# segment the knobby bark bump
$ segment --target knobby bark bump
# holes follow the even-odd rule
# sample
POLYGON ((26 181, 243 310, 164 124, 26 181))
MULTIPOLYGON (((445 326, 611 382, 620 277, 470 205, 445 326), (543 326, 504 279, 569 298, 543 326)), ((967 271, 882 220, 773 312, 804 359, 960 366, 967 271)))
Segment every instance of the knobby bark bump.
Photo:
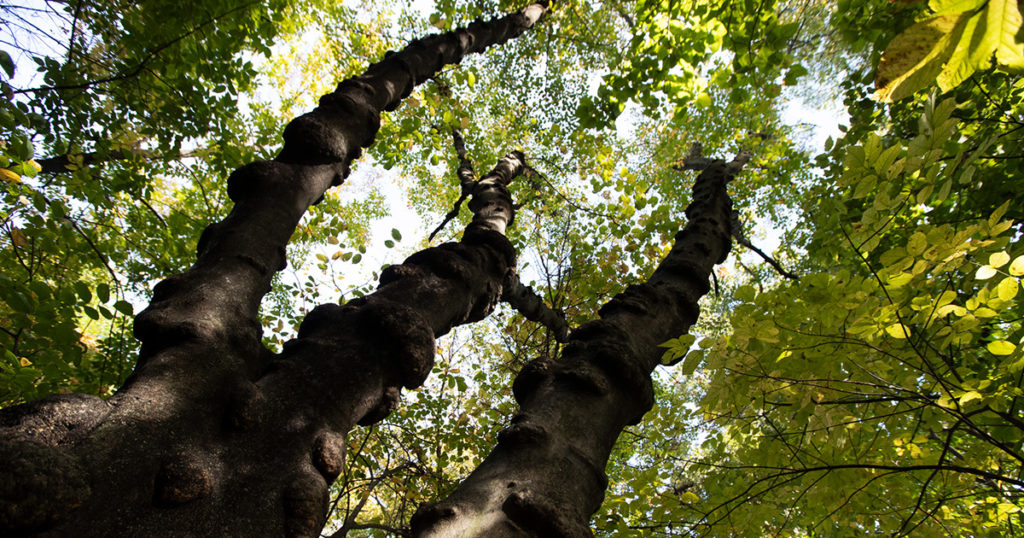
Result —
POLYGON ((589 519, 602 502, 608 482, 604 470, 614 442, 625 426, 638 423, 655 402, 651 375, 665 350, 658 345, 687 331, 699 316, 698 300, 709 291, 708 279, 714 266, 724 261, 731 247, 731 202, 725 186, 746 160, 743 155, 731 163, 707 161, 693 188, 693 198, 686 210, 688 223, 676 236, 673 248, 645 283, 631 286, 600 308, 599 319, 580 326, 569 337, 569 342, 559 359, 540 358, 529 363, 516 378, 513 389, 521 410, 499 436, 498 444, 480 466, 447 499, 435 504, 421 506, 412 520, 413 536, 427 538, 482 536, 495 537, 590 537, 589 519))
POLYGON ((287 242, 305 211, 348 175, 351 163, 373 140, 382 110, 392 110, 420 83, 451 62, 522 34, 545 12, 545 5, 533 4, 517 14, 418 40, 342 83, 311 112, 291 121, 284 133, 285 145, 276 160, 245 165, 228 177, 228 193, 235 205, 228 217, 203 231, 194 267, 156 285, 151 305, 136 318, 135 332, 142 344, 139 362, 126 384, 109 401, 85 395, 62 395, 0 411, 0 531, 1 535, 148 536, 318 536, 326 516, 328 486, 344 465, 345 434, 356 424, 381 420, 396 404, 401 387, 417 387, 431 370, 435 337, 458 325, 483 318, 500 298, 504 280, 515 263, 515 252, 502 233, 514 214, 505 184, 523 170, 522 156, 516 153, 500 161, 496 174, 482 179, 474 195, 477 213, 460 241, 422 251, 384 272, 377 293, 344 305, 322 305, 307 315, 296 338, 277 356, 262 346, 258 310, 274 273, 284 267, 287 242))

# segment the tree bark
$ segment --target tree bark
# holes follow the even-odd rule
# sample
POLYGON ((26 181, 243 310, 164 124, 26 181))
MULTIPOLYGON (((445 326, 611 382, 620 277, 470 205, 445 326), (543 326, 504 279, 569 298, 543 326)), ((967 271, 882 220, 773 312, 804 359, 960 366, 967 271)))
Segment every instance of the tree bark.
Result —
POLYGON ((708 278, 715 264, 724 261, 731 247, 730 219, 731 205, 725 186, 746 159, 741 157, 730 164, 715 160, 706 166, 693 187, 693 200, 686 210, 688 225, 676 235, 674 246, 646 283, 630 286, 603 306, 598 319, 583 325, 573 332, 561 357, 556 360, 541 358, 529 363, 517 377, 513 389, 520 409, 490 455, 448 498, 434 505, 422 505, 412 519, 413 535, 421 538, 490 537, 590 537, 589 518, 600 507, 608 481, 604 471, 613 444, 625 426, 638 423, 655 402, 651 375, 665 351, 658 345, 687 331, 699 316, 698 300, 709 291, 708 278))
POLYGON ((502 232, 514 214, 505 184, 523 170, 522 154, 510 154, 475 188, 474 219, 459 242, 428 249, 385 271, 377 293, 344 305, 322 305, 307 315, 296 338, 277 356, 262 347, 258 308, 274 273, 285 266, 285 246, 305 211, 348 175, 351 162, 374 140, 381 111, 393 109, 419 84, 447 64, 521 34, 539 19, 546 7, 535 3, 517 14, 419 40, 369 68, 365 74, 344 81, 311 112, 292 121, 284 131, 285 147, 274 161, 253 163, 236 170, 228 180, 228 194, 236 204, 226 219, 207 228, 199 241, 197 261, 191 269, 157 284, 151 305, 136 318, 135 332, 142 344, 139 362, 125 386, 107 401, 84 395, 57 396, 0 411, 0 536, 21 536, 318 536, 326 517, 328 487, 344 465, 345 435, 357 423, 368 424, 386 417, 398 400, 400 388, 419 386, 431 369, 435 338, 455 325, 482 319, 500 298, 504 280, 515 263, 515 252, 502 232))

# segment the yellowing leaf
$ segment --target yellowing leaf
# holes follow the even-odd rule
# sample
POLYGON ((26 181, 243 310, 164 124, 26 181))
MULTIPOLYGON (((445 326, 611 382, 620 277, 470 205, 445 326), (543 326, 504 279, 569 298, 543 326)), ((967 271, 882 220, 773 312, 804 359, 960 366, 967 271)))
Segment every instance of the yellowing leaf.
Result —
POLYGON ((21 179, 20 175, 8 169, 4 168, 0 168, 0 179, 9 182, 16 183, 20 183, 21 179))
POLYGON ((944 317, 950 313, 954 313, 956 315, 961 316, 965 315, 967 311, 964 307, 957 305, 950 304, 940 307, 936 312, 936 317, 940 318, 944 317))
POLYGON ((28 245, 28 240, 26 236, 23 231, 17 228, 12 228, 10 232, 13 244, 18 247, 24 247, 28 245))
POLYGON ((990 278, 996 274, 997 272, 995 268, 989 265, 986 265, 979 268, 976 274, 976 278, 979 280, 985 280, 990 278))
POLYGON ((999 314, 994 310, 987 307, 981 307, 974 310, 974 315, 980 318, 988 318, 997 316, 999 314))
POLYGON ((998 40, 996 48, 996 63, 1002 67, 1014 70, 1024 69, 1024 45, 1019 37, 1021 32, 1022 20, 1017 0, 990 0, 986 11, 988 32, 998 32, 998 40))
POLYGON ((998 252, 993 254, 989 258, 989 265, 996 268, 1000 267, 1004 265, 1010 261, 1010 256, 1005 252, 998 252))
POLYGON ((937 14, 960 13, 966 11, 972 11, 984 5, 985 0, 929 0, 929 8, 937 14))
POLYGON ((986 347, 992 354, 1001 356, 1008 355, 1014 352, 1016 346, 1009 342, 1000 340, 998 341, 993 341, 988 343, 986 347))
POLYGON ((1013 276, 1024 276, 1024 255, 1017 257, 1010 265, 1008 269, 1009 274, 1013 276))
POLYGON ((19 362, 19 364, 23 367, 27 367, 32 365, 32 363, 26 358, 22 357, 19 362))
POLYGON ((875 84, 877 89, 876 98, 884 102, 896 101, 909 96, 931 84, 941 72, 946 61, 950 58, 959 42, 965 26, 971 15, 970 13, 940 15, 917 23, 898 35, 889 43, 878 65, 875 84))
POLYGON ((924 252, 928 245, 927 236, 921 232, 916 232, 911 237, 907 245, 907 252, 912 255, 918 256, 924 252))
POLYGON ((893 288, 898 288, 904 286, 912 280, 913 276, 912 274, 906 272, 902 272, 889 278, 888 281, 889 286, 893 288))
POLYGON ((1008 514, 1020 512, 1021 508, 1016 505, 1011 503, 1001 503, 997 505, 997 514, 1000 516, 1004 516, 1008 514))
POLYGON ((896 323, 889 326, 885 329, 887 334, 893 338, 902 339, 906 338, 907 334, 903 325, 899 323, 896 323))
POLYGON ((699 501, 701 499, 694 492, 686 491, 679 496, 680 502, 687 504, 691 504, 699 501))
POLYGON ((951 56, 938 76, 936 80, 939 87, 943 92, 955 87, 968 78, 979 68, 986 67, 990 62, 997 40, 997 35, 985 31, 985 20, 982 12, 978 12, 969 18, 951 56))
POLYGON ((996 289, 997 296, 1002 300, 1007 301, 1011 300, 1018 294, 1019 287, 1017 279, 1013 277, 1005 277, 998 285, 996 289))
POLYGON ((961 395, 959 399, 961 406, 973 400, 982 398, 982 396, 979 392, 975 391, 969 391, 961 395))

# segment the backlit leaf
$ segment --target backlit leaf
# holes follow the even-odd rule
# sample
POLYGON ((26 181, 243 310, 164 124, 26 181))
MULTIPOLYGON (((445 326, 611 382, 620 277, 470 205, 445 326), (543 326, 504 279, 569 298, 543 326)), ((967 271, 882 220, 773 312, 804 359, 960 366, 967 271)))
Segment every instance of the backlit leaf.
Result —
POLYGON ((987 343, 986 348, 993 354, 1003 356, 1008 355, 1014 352, 1016 348, 1015 344, 1006 341, 998 340, 987 343))

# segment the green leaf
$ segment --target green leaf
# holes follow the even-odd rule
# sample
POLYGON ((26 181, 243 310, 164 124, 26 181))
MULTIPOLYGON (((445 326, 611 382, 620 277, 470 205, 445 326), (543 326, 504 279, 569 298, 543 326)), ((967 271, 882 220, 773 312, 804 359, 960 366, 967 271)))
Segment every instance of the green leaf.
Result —
POLYGON ((110 289, 108 283, 100 283, 96 288, 96 295, 98 299, 101 303, 105 303, 109 301, 110 295, 110 289))
POLYGON ((6 74, 8 78, 13 78, 15 71, 15 65, 12 59, 9 54, 5 51, 0 50, 0 68, 2 68, 6 74))
POLYGON ((691 375, 702 360, 703 360, 705 352, 700 350, 694 350, 687 354, 680 369, 681 373, 684 375, 691 375))
POLYGON ((736 289, 735 293, 736 299, 746 302, 750 302, 754 301, 756 294, 756 290, 753 286, 745 285, 736 289))
POLYGON ((391 233, 392 238, 396 241, 401 241, 402 237, 402 236, 398 229, 393 229, 392 228, 391 233))
POLYGON ((130 303, 124 300, 118 300, 113 305, 116 310, 127 316, 132 316, 134 312, 133 307, 130 303))
POLYGON ((76 292, 83 302, 87 303, 92 301, 92 294, 87 284, 83 282, 79 281, 74 283, 74 288, 76 292))

